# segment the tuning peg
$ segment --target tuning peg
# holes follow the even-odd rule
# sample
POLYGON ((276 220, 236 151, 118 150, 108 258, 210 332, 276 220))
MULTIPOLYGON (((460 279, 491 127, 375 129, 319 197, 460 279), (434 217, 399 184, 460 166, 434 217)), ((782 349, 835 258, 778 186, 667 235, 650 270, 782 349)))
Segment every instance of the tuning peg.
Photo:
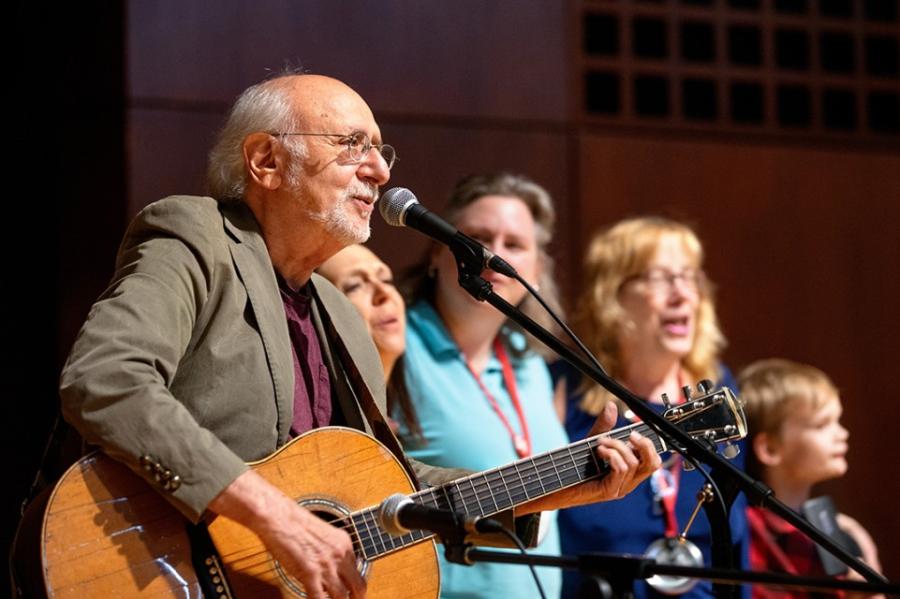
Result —
POLYGON ((691 471, 695 470, 695 466, 689 461, 684 459, 683 464, 683 470, 687 472, 687 471, 691 471))
POLYGON ((666 409, 670 409, 672 406, 669 398, 667 394, 665 392, 661 394, 661 399, 666 409))
POLYGON ((713 382, 708 379, 702 379, 697 386, 701 394, 706 394, 713 390, 714 386, 713 382))
POLYGON ((691 400, 691 395, 692 391, 690 385, 686 385, 681 388, 682 394, 686 402, 691 400))
POLYGON ((741 450, 739 446, 735 444, 729 442, 725 444, 722 450, 722 453, 726 459, 732 460, 739 455, 741 450))

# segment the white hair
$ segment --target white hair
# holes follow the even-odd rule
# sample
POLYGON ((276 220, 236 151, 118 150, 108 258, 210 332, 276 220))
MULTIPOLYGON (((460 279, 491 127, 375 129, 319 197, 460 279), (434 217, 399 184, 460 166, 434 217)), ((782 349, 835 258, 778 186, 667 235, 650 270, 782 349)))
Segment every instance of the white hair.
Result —
MULTIPOLYGON (((291 132, 296 126, 296 117, 289 96, 284 86, 278 84, 278 80, 286 76, 297 76, 291 73, 261 82, 248 88, 237 98, 212 150, 209 155, 207 174, 207 185, 209 194, 218 200, 243 198, 246 188, 246 172, 244 167, 243 142, 248 135, 255 132, 291 132)), ((295 159, 306 155, 306 144, 300 137, 289 136, 282 139, 295 159)), ((298 163, 294 159, 292 167, 298 163)))

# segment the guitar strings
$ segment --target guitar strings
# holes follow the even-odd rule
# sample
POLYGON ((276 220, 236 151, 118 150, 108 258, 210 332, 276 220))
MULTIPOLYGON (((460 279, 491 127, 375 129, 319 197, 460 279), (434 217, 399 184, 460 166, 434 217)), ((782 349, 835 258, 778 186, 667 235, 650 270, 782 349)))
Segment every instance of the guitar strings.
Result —
MULTIPOLYGON (((475 474, 448 484, 447 488, 439 487, 424 490, 409 496, 421 503, 435 507, 440 505, 438 492, 453 494, 453 486, 468 516, 467 504, 474 499, 482 513, 477 515, 488 515, 507 508, 491 511, 483 506, 481 494, 486 489, 494 506, 498 507, 488 476, 497 473, 506 490, 509 500, 513 502, 512 491, 523 491, 526 501, 538 496, 564 488, 563 474, 568 478, 570 474, 584 472, 584 468, 592 464, 599 469, 582 479, 578 474, 571 484, 594 477, 608 466, 608 461, 598 459, 594 451, 601 437, 611 437, 625 442, 634 429, 653 440, 658 452, 663 451, 653 430, 644 423, 636 423, 616 430, 592 437, 543 454, 524 459, 502 467, 475 474), (541 480, 549 471, 555 471, 559 481, 563 486, 547 491, 541 480), (511 472, 515 470, 517 481, 513 480, 508 484, 504 477, 504 471, 511 472), (566 463, 561 469, 556 465, 557 456, 566 453, 566 463), (537 475, 535 480, 525 481, 519 467, 529 476, 537 475), (459 485, 466 482, 470 483, 471 491, 465 489, 459 485), (573 450, 580 453, 573 456, 573 450)), ((379 507, 369 507, 336 520, 331 524, 349 533, 354 545, 360 549, 357 559, 369 560, 376 559, 409 545, 433 537, 433 533, 419 530, 400 536, 393 536, 383 531, 375 515, 379 507), (354 520, 358 518, 365 527, 365 534, 354 520), (380 541, 382 549, 378 550, 376 540, 380 541)), ((232 562, 231 567, 235 571, 255 569, 265 563, 274 564, 262 569, 269 574, 278 569, 264 549, 232 562)))
MULTIPOLYGON (((611 432, 595 436, 573 444, 501 467, 475 474, 448 484, 445 491, 452 496, 455 490, 459 500, 447 497, 451 504, 459 503, 469 516, 468 504, 473 500, 477 502, 480 511, 477 515, 490 515, 545 494, 556 491, 599 474, 609 466, 607 461, 597 459, 593 450, 598 444, 598 438, 607 437, 625 441, 634 429, 651 438, 656 444, 660 441, 645 423, 636 423, 611 432), (493 474, 497 477, 493 482, 501 481, 510 505, 500 504, 491 488, 493 484, 489 477, 493 474), (593 462, 599 470, 583 477, 579 474, 593 462), (549 472, 557 473, 557 481, 542 481, 549 472), (513 500, 513 495, 524 494, 523 502, 513 500), (504 471, 518 479, 507 481, 504 471), (563 461, 562 468, 558 463, 560 457, 563 461), (525 481, 524 476, 536 478, 525 481), (467 482, 472 490, 463 486, 467 482), (573 450, 581 453, 573 455, 573 450)), ((395 537, 383 531, 375 514, 379 507, 372 507, 352 513, 332 523, 350 534, 365 559, 371 559, 430 537, 434 535, 422 530, 395 537)), ((436 492, 441 488, 433 488, 409 496, 420 503, 441 508, 436 492)), ((497 490, 503 501, 504 490, 497 490)), ((665 449, 657 445, 658 453, 665 449)))

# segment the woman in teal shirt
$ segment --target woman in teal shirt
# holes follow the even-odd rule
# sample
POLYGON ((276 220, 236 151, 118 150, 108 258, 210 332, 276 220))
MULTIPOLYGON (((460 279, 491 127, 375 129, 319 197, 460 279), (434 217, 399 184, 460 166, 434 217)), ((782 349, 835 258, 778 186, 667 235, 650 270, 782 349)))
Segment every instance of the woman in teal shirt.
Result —
MULTIPOLYGON (((409 455, 432 464, 481 471, 564 446, 566 437, 552 410, 550 378, 543 360, 530 348, 524 335, 513 328, 490 306, 471 300, 456 284, 455 264, 445 249, 434 248, 422 268, 408 316, 407 353, 400 357, 403 347, 396 334, 403 329, 402 302, 394 289, 390 269, 367 249, 357 246, 345 249, 321 267, 320 272, 333 281, 358 308, 372 334, 388 376, 388 404, 394 417, 401 422, 400 435, 409 455)), ((462 230, 508 260, 526 279, 542 287, 545 298, 556 304, 550 260, 545 251, 552 230, 553 212, 547 192, 523 177, 500 175, 467 179, 458 186, 451 201, 449 219, 462 230)), ((623 496, 660 464, 648 439, 630 438, 637 453, 620 441, 600 440, 597 456, 608 461, 613 471, 601 481, 589 482, 532 501, 517 510, 517 515, 623 496)), ((441 562, 443 597, 537 597, 537 588, 523 566, 484 564, 469 567, 441 562)), ((517 285, 490 273, 483 273, 501 296, 531 312, 530 303, 517 285)), ((536 550, 542 553, 559 553, 554 513, 546 513, 541 520, 546 533, 536 550)), ((544 568, 540 574, 547 597, 559 596, 560 572, 544 568)), ((608 429, 615 420, 615 410, 598 420, 598 431, 608 429)), ((547 316, 532 312, 533 319, 546 322, 547 316)))
MULTIPOLYGON (((457 283, 456 262, 446 247, 433 247, 412 285, 407 316, 407 349, 404 357, 405 381, 415 416, 413 421, 395 412, 406 453, 429 464, 481 471, 566 445, 566 434, 553 412, 551 381, 543 359, 529 346, 529 341, 492 306, 472 299, 457 283)), ((548 193, 538 185, 520 176, 502 174, 467 178, 454 189, 446 217, 457 228, 509 262, 526 280, 539 286, 544 297, 557 304, 552 277, 552 262, 545 249, 553 230, 554 212, 548 193)), ((525 566, 481 563, 471 567, 448 563, 441 555, 442 597, 538 597, 536 586, 525 566)), ((524 300, 525 290, 517 282, 487 270, 482 275, 504 299, 529 311, 531 300, 524 300)), ((545 512, 542 517, 543 538, 534 551, 544 554, 559 554, 559 542, 555 512, 545 512)), ((537 568, 547 597, 558 597, 562 578, 557 569, 537 568)))

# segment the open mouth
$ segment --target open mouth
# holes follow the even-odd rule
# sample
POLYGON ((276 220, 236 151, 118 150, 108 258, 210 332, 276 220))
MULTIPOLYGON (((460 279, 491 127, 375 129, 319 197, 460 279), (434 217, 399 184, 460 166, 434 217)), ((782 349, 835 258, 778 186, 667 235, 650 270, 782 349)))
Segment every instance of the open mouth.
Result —
POLYGON ((664 330, 669 334, 677 336, 685 336, 689 334, 690 330, 691 318, 688 316, 670 316, 661 319, 661 323, 664 330))
POLYGON ((375 198, 373 196, 365 195, 355 195, 351 197, 355 201, 363 204, 371 208, 375 202, 375 198))
POLYGON ((375 198, 373 196, 363 195, 354 195, 350 197, 352 202, 364 216, 368 216, 374 209, 375 198))

